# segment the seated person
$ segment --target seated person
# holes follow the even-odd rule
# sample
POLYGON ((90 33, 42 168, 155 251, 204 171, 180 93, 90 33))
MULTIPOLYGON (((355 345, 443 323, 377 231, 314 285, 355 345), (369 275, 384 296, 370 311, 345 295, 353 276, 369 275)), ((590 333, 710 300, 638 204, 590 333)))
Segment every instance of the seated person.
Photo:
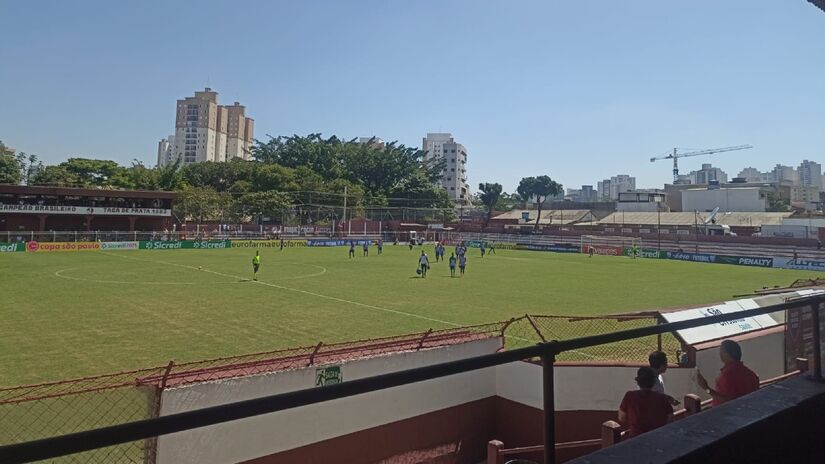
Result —
POLYGON ((673 414, 673 407, 666 396, 653 390, 657 375, 651 368, 647 367, 638 368, 636 380, 639 390, 628 391, 622 401, 618 413, 618 422, 628 428, 628 437, 634 437, 664 425, 669 421, 673 414))

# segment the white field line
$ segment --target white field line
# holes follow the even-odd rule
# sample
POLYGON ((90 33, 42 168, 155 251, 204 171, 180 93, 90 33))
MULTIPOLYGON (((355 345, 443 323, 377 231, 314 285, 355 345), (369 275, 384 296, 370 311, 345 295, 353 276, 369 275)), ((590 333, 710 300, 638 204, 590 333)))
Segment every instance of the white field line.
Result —
MULTIPOLYGON (((308 295, 320 298, 384 312, 410 317, 455 327, 461 327, 462 325, 456 323, 406 312, 363 303, 300 289, 284 286, 262 281, 257 281, 251 280, 250 283, 262 285, 269 287, 308 295)), ((103 254, 141 261, 151 262, 184 268, 196 271, 205 272, 220 276, 242 280, 247 280, 246 278, 202 268, 186 265, 162 261, 147 260, 124 255, 101 252, 103 254)))
MULTIPOLYGON (((249 281, 249 282, 270 287, 309 295, 324 299, 350 304, 366 308, 390 313, 398 315, 420 319, 443 324, 455 327, 461 327, 468 324, 461 324, 428 317, 412 313, 405 312, 340 298, 308 291, 260 281, 249 281)), ((143 259, 125 255, 117 254, 101 251, 102 254, 140 261, 149 262, 179 267, 191 270, 210 273, 216 275, 242 280, 247 280, 245 278, 233 275, 187 265, 180 264, 163 261, 143 259)), ((505 338, 511 338, 526 342, 538 343, 538 340, 527 339, 513 335, 505 335, 505 338)), ((571 350, 584 356, 595 358, 597 357, 577 350, 571 350)))

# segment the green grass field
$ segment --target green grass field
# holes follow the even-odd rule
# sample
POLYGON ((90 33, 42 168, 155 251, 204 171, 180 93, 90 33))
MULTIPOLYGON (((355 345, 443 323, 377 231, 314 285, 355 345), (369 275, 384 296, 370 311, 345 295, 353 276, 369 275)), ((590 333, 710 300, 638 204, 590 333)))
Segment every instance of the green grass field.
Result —
POLYGON ((418 249, 387 245, 383 256, 360 257, 347 259, 347 248, 293 248, 282 251, 265 249, 258 283, 250 281, 252 252, 248 249, 96 252, 34 254, 13 253, 0 256, 2 323, 0 330, 0 385, 7 386, 68 378, 187 361, 324 342, 329 343, 496 321, 524 314, 592 315, 716 302, 767 285, 787 284, 798 278, 812 276, 810 272, 628 258, 498 250, 498 254, 481 259, 478 250, 470 249, 466 277, 452 279, 445 263, 434 263, 427 280, 415 277, 418 249))

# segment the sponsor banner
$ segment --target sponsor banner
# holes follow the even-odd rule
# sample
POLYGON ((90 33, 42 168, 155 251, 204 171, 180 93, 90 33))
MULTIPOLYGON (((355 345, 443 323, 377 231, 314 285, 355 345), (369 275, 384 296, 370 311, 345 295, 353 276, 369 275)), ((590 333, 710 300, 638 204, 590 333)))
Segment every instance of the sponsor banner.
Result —
POLYGON ((496 249, 517 249, 517 244, 512 242, 501 242, 486 240, 467 240, 463 242, 469 248, 480 248, 482 243, 486 243, 486 247, 490 248, 493 243, 496 249))
POLYGON ((715 263, 717 258, 716 255, 694 253, 676 252, 666 251, 666 258, 669 259, 688 261, 711 263, 715 263))
POLYGON ((146 208, 128 208, 106 207, 64 206, 26 205, 4 204, 0 204, 0 213, 33 214, 68 215, 91 215, 114 216, 171 216, 171 209, 146 208))
POLYGON ((624 249, 622 247, 600 246, 587 245, 583 245, 581 249, 581 253, 588 253, 592 250, 594 254, 601 255, 616 256, 620 256, 624 253, 624 249))
MULTIPOLYGON (((717 339, 729 337, 752 331, 775 326, 779 324, 779 323, 767 314, 718 323, 717 324, 686 329, 676 331, 686 343, 691 345, 717 339)), ((758 304, 751 298, 724 302, 723 304, 680 311, 662 313, 662 317, 668 322, 675 322, 724 314, 739 312, 744 310, 757 308, 758 304)))
POLYGON ((373 242, 373 240, 363 240, 365 239, 357 240, 313 240, 311 239, 306 241, 306 245, 311 247, 348 246, 351 242, 356 245, 360 246, 366 243, 371 245, 373 242))
POLYGON ((100 250, 135 250, 139 249, 139 242, 135 241, 128 241, 124 242, 101 242, 100 250))
POLYGON ((495 249, 512 250, 517 248, 517 244, 512 242, 493 242, 495 247, 495 249))
POLYGON ((625 247, 623 250, 623 256, 633 256, 635 253, 635 256, 643 258, 656 259, 661 259, 665 257, 665 252, 659 250, 653 249, 636 248, 630 247, 625 247))
POLYGON ((717 256, 716 263, 761 267, 773 267, 773 258, 765 257, 755 257, 733 256, 717 256))
POLYGON ((0 253, 21 252, 25 251, 25 244, 21 242, 22 243, 10 243, 0 242, 0 253))
POLYGON ((26 243, 26 252, 63 252, 86 251, 97 251, 101 249, 101 242, 45 242, 41 243, 36 241, 30 241, 26 243))
MULTIPOLYGON (((231 248, 281 248, 281 240, 231 240, 231 248)), ((283 248, 300 247, 307 247, 307 240, 283 240, 283 248)))
POLYGON ((538 251, 561 252, 578 253, 580 248, 576 245, 564 244, 534 244, 516 243, 515 249, 521 250, 538 251))
POLYGON ((806 259, 795 259, 784 257, 773 257, 773 267, 779 268, 801 270, 821 271, 825 271, 825 261, 818 261, 806 259))
POLYGON ((201 241, 189 240, 183 240, 181 241, 143 241, 139 242, 139 249, 152 250, 188 249, 224 249, 231 248, 231 242, 228 240, 205 240, 201 241))

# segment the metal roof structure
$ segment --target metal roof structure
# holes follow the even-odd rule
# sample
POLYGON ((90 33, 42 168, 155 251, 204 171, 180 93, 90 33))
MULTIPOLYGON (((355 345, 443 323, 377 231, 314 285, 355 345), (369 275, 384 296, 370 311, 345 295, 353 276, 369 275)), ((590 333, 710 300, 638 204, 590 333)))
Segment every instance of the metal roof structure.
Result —
MULTIPOLYGON (((594 220, 591 210, 542 210, 539 225, 553 225, 572 224, 582 222, 589 222, 594 220)), ((531 210, 515 209, 492 218, 492 220, 521 220, 523 212, 529 212, 531 220, 528 224, 535 224, 537 210, 531 210)))
MULTIPOLYGON (((692 226, 697 223, 702 224, 710 213, 702 212, 696 214, 692 212, 616 212, 598 221, 598 225, 613 224, 642 225, 685 226, 692 226)), ((753 227, 760 227, 764 225, 780 225, 784 219, 791 216, 793 212, 729 212, 716 214, 716 224, 732 226, 753 227)))

